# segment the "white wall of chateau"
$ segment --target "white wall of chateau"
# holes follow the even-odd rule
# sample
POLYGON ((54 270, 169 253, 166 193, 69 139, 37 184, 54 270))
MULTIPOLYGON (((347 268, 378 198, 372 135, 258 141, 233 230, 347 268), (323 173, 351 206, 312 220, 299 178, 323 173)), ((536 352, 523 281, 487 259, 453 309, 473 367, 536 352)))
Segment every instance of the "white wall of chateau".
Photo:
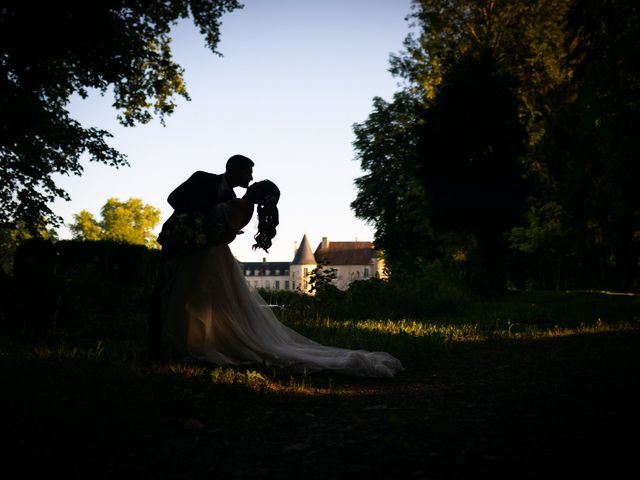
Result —
POLYGON ((292 290, 290 275, 281 275, 279 276, 271 275, 268 276, 255 276, 245 277, 249 285, 254 288, 263 288, 273 290, 292 290))
MULTIPOLYGON (((269 275, 257 275, 245 276, 248 284, 254 288, 261 288, 273 290, 300 290, 310 294, 309 279, 312 271, 316 268, 317 264, 309 264, 305 265, 289 265, 289 275, 273 275, 271 271, 269 275)), ((354 280, 364 280, 375 277, 386 278, 384 270, 384 260, 381 258, 372 258, 370 265, 329 265, 337 270, 337 277, 332 282, 336 287, 345 291, 354 280)))
POLYGON ((306 265, 290 265, 290 275, 291 281, 293 285, 293 290, 300 290, 307 293, 310 291, 309 278, 312 272, 316 268, 316 264, 308 264, 306 265))
POLYGON ((376 273, 375 266, 373 265, 329 265, 330 268, 335 268, 337 276, 332 282, 339 290, 347 290, 349 286, 353 281, 362 280, 366 280, 375 277, 376 273))

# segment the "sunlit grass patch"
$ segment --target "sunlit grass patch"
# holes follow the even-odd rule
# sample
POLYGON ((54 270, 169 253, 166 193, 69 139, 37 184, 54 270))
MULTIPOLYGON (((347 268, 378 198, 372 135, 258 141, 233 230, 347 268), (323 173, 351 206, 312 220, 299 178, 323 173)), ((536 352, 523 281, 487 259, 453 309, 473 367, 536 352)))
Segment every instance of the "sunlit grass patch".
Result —
POLYGON ((274 368, 268 373, 254 369, 244 369, 240 367, 221 367, 196 365, 181 363, 169 363, 167 367, 162 367, 172 373, 184 377, 197 379, 206 381, 216 385, 239 386, 244 387, 255 392, 290 393, 309 395, 318 395, 334 393, 332 386, 324 387, 315 386, 307 373, 288 375, 274 368))
POLYGON ((94 346, 88 348, 84 348, 63 344, 55 346, 48 346, 34 347, 32 353, 35 357, 42 358, 54 358, 96 360, 100 359, 105 353, 105 345, 102 340, 98 340, 94 346))
POLYGON ((335 320, 324 318, 325 319, 307 320, 301 323, 306 327, 347 332, 358 331, 362 333, 390 335, 407 335, 415 337, 429 337, 443 341, 458 341, 481 340, 482 336, 477 324, 464 324, 454 325, 404 319, 405 320, 335 320))
POLYGON ((572 335, 591 334, 619 331, 628 331, 640 329, 640 322, 636 321, 620 321, 612 323, 606 323, 599 320, 592 324, 582 323, 575 327, 563 327, 559 325, 554 325, 553 327, 542 329, 530 326, 524 326, 523 331, 519 331, 520 325, 516 324, 510 324, 508 329, 501 334, 510 338, 525 338, 530 339, 538 338, 559 337, 572 335))
POLYGON ((552 325, 513 321, 509 319, 495 318, 486 318, 474 322, 464 323, 453 323, 411 320, 372 320, 340 321, 329 319, 306 320, 302 322, 289 322, 295 327, 311 329, 317 332, 322 330, 338 332, 331 337, 339 337, 340 333, 351 338, 356 331, 360 335, 374 335, 378 334, 395 336, 406 335, 419 339, 429 339, 445 343, 456 342, 475 342, 489 339, 504 338, 515 339, 519 338, 530 339, 625 330, 631 330, 640 329, 640 320, 605 322, 600 319, 592 323, 582 322, 575 326, 561 326, 557 324, 552 325))

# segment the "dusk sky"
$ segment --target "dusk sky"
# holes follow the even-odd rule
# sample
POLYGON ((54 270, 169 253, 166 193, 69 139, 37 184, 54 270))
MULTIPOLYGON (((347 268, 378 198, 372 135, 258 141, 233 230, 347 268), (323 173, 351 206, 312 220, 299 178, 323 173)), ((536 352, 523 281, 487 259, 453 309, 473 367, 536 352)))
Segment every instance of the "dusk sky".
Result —
MULTIPOLYGON (((230 247, 239 261, 290 261, 293 257, 293 246, 306 233, 314 249, 324 236, 336 241, 373 240, 373 228, 356 218, 349 206, 357 194, 353 181, 362 174, 352 146, 354 138, 352 126, 365 120, 370 112, 374 95, 390 100, 400 81, 389 74, 389 54, 399 52, 410 27, 405 18, 410 12, 410 0, 244 0, 245 8, 223 16, 219 58, 204 46, 204 39, 190 21, 178 24, 173 31, 174 58, 183 68, 191 102, 180 101, 175 113, 167 118, 164 128, 157 119, 147 125, 127 129, 118 124, 111 94, 90 96, 89 100, 72 99, 70 113, 86 127, 104 128, 114 135, 109 143, 127 156, 131 166, 120 170, 84 161, 85 171, 81 177, 59 177, 59 183, 71 196, 72 202, 57 201, 52 208, 68 224, 79 211, 86 208, 96 216, 108 197, 139 198, 161 210, 163 222, 173 211, 165 200, 170 192, 196 170, 222 174, 227 158, 238 152, 255 160, 254 180, 271 179, 281 188, 280 227, 268 254, 250 249, 257 224, 255 217, 230 247)), ((59 229, 60 238, 71 237, 67 228, 59 229)), ((235 189, 240 197, 244 190, 235 189)))

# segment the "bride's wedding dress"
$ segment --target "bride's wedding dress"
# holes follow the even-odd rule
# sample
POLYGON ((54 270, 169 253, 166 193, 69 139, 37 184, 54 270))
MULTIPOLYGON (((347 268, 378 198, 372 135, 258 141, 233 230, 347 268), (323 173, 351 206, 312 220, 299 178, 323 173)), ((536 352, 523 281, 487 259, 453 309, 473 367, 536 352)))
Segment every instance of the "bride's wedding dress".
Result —
POLYGON ((163 294, 163 340, 165 349, 172 358, 201 360, 221 365, 261 364, 292 368, 296 370, 311 372, 325 370, 361 377, 391 377, 403 369, 400 361, 388 353, 345 349, 322 345, 298 333, 281 323, 258 293, 248 285, 237 262, 227 244, 209 247, 189 253, 172 264, 174 272, 163 294))

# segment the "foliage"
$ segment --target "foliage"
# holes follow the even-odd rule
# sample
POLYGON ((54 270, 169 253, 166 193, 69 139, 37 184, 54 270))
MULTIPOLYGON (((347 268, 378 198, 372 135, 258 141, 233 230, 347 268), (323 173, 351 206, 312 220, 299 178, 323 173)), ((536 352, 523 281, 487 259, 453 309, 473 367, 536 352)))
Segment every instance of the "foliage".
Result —
POLYGON ((411 18, 417 31, 405 40, 405 50, 391 58, 391 71, 407 82, 391 103, 376 101, 367 121, 354 126, 356 154, 366 174, 357 180, 358 195, 352 206, 356 214, 375 226, 376 241, 388 256, 391 273, 422 268, 437 259, 446 263, 452 254, 464 259, 466 281, 477 285, 480 278, 501 280, 502 273, 520 285, 557 288, 598 288, 637 289, 640 285, 640 197, 636 194, 640 179, 638 135, 633 131, 639 120, 640 55, 639 6, 631 0, 536 0, 529 2, 497 2, 414 0, 411 18))
POLYGON ((261 290, 260 294, 272 305, 277 305, 275 310, 279 318, 289 321, 330 317, 337 320, 422 318, 427 315, 462 312, 473 298, 455 277, 455 273, 439 264, 435 263, 422 270, 412 273, 397 273, 388 280, 374 278, 352 282, 349 289, 343 291, 330 284, 318 290, 315 295, 285 291, 261 290))
POLYGON ((7 291, 7 301, 0 307, 0 316, 6 323, 4 328, 23 339, 33 341, 41 341, 53 338, 73 338, 78 340, 94 336, 100 331, 117 330, 119 338, 140 341, 146 334, 146 314, 151 290, 159 265, 159 252, 140 245, 132 245, 109 241, 96 242, 65 240, 55 242, 37 238, 32 238, 21 243, 16 252, 14 269, 7 291))
POLYGON ((102 235, 102 230, 98 222, 94 219, 93 214, 86 210, 83 210, 74 215, 75 222, 69 226, 71 233, 72 231, 73 238, 88 241, 99 241, 102 235))
POLYGON ((521 180, 523 173, 519 158, 525 151, 526 132, 518 119, 514 79, 502 71, 490 52, 470 52, 448 70, 432 103, 424 112, 424 121, 420 130, 420 141, 416 149, 416 176, 422 182, 429 202, 423 211, 441 231, 473 235, 477 241, 477 252, 482 252, 473 265, 475 272, 472 286, 483 289, 504 288, 503 265, 505 248, 503 235, 519 217, 523 210, 527 192, 525 184, 521 180))
POLYGON ((640 7, 636 2, 625 0, 594 2, 578 0, 572 6, 568 41, 572 47, 570 62, 575 73, 563 96, 564 102, 548 119, 547 134, 540 149, 547 159, 547 168, 554 181, 547 195, 562 205, 567 213, 572 231, 571 254, 575 256, 575 268, 570 276, 589 278, 592 287, 609 286, 628 289, 638 285, 640 246, 637 233, 640 229, 640 198, 637 193, 640 182, 640 143, 635 126, 640 120, 640 69, 637 64, 640 53, 640 34, 636 26, 640 16, 640 7))
POLYGON ((69 226, 74 239, 89 241, 106 240, 139 245, 145 245, 152 248, 158 248, 155 236, 152 231, 160 221, 160 210, 148 204, 143 204, 142 199, 131 198, 124 203, 116 198, 109 198, 101 209, 101 220, 96 221, 90 212, 83 210, 74 216, 75 222, 69 226))
POLYGON ((524 130, 518 121, 516 104, 512 93, 514 81, 499 70, 490 54, 464 57, 445 76, 432 105, 425 110, 420 141, 416 149, 417 176, 424 185, 429 201, 429 216, 443 228, 457 230, 461 229, 480 235, 501 232, 518 217, 525 197, 521 180, 522 172, 517 160, 524 149, 524 130))
POLYGON ((155 113, 161 121, 175 110, 177 96, 188 99, 182 68, 172 60, 170 29, 178 20, 191 16, 214 53, 219 39, 220 16, 241 6, 236 0, 195 0, 132 2, 119 1, 88 5, 77 2, 38 2, 21 0, 4 2, 0 14, 0 159, 0 217, 4 223, 21 221, 31 230, 37 230, 37 220, 46 216, 55 226, 62 220, 51 212, 48 204, 57 198, 69 199, 68 194, 55 183, 54 174, 82 174, 80 159, 86 153, 90 160, 118 167, 127 165, 126 158, 107 144, 108 132, 93 128, 86 128, 70 117, 67 107, 72 94, 86 98, 90 89, 96 89, 103 94, 112 88, 119 121, 126 126, 149 122, 155 113))
POLYGON ((518 91, 521 114, 526 117, 525 123, 534 120, 543 113, 548 93, 567 81, 569 71, 564 61, 566 56, 564 27, 565 19, 571 0, 536 0, 525 2, 491 2, 471 0, 414 0, 411 18, 419 28, 417 35, 411 33, 404 42, 405 50, 391 58, 391 72, 423 90, 427 103, 434 99, 443 77, 449 68, 457 63, 471 51, 490 51, 507 72, 519 80, 518 91))
POLYGON ((45 226, 47 222, 41 222, 38 229, 34 235, 30 230, 21 222, 16 225, 10 225, 0 226, 0 270, 7 274, 12 273, 15 252, 19 245, 26 240, 33 238, 37 238, 55 240, 57 239, 57 234, 53 229, 47 230, 45 226))
POLYGON ((373 101, 373 111, 363 123, 354 125, 355 140, 354 147, 362 168, 366 173, 354 181, 359 192, 351 205, 356 215, 375 227, 375 245, 384 252, 385 263, 391 272, 395 270, 411 270, 438 257, 441 253, 441 242, 430 221, 423 213, 427 200, 422 186, 414 176, 414 158, 418 140, 417 134, 421 110, 419 97, 406 91, 395 94, 393 102, 387 102, 377 96, 373 101))
POLYGON ((321 258, 322 259, 318 259, 318 263, 315 269, 311 273, 309 279, 310 293, 319 293, 327 289, 332 287, 331 282, 337 278, 337 269, 330 267, 327 261, 321 258))
POLYGON ((357 139, 354 146, 366 175, 357 180, 358 198, 352 205, 357 216, 373 223, 376 228, 376 241, 388 256, 391 269, 409 270, 446 256, 451 241, 464 244, 469 242, 452 234, 451 229, 434 228, 434 212, 446 210, 434 208, 433 203, 445 198, 424 190, 425 167, 418 176, 414 165, 427 157, 434 168, 449 168, 453 175, 429 175, 431 187, 450 192, 464 206, 439 217, 461 225, 470 220, 480 222, 494 216, 476 215, 475 205, 486 212, 483 194, 498 184, 502 190, 510 188, 509 194, 491 193, 486 200, 501 199, 500 209, 509 206, 517 211, 521 201, 510 202, 518 191, 518 163, 524 138, 517 121, 529 126, 543 93, 566 80, 562 62, 564 49, 554 47, 563 41, 561 18, 568 1, 506 2, 454 2, 425 0, 415 2, 412 17, 419 29, 418 36, 410 35, 405 42, 405 51, 391 59, 391 71, 408 82, 405 90, 397 94, 390 105, 374 100, 374 110, 365 122, 354 127, 357 139), (502 158, 497 162, 476 162, 477 168, 458 171, 460 164, 448 159, 454 155, 445 150, 459 148, 459 163, 484 152, 484 158, 502 158), (481 190, 476 195, 462 184, 462 173, 481 190), (445 78, 445 94, 438 99, 445 107, 434 106, 440 86, 445 78), (495 147, 502 148, 502 152, 488 155, 495 147), (425 139, 424 131, 431 132, 431 137, 425 139), (437 136, 444 132, 444 140, 437 136), (484 171, 489 164, 493 169, 484 171))
POLYGON ((513 247, 526 253, 547 253, 554 250, 558 243, 565 236, 567 231, 565 225, 567 221, 566 216, 561 206, 554 202, 550 202, 539 207, 534 206, 526 212, 524 219, 526 220, 526 226, 517 226, 510 231, 508 239, 513 247))

